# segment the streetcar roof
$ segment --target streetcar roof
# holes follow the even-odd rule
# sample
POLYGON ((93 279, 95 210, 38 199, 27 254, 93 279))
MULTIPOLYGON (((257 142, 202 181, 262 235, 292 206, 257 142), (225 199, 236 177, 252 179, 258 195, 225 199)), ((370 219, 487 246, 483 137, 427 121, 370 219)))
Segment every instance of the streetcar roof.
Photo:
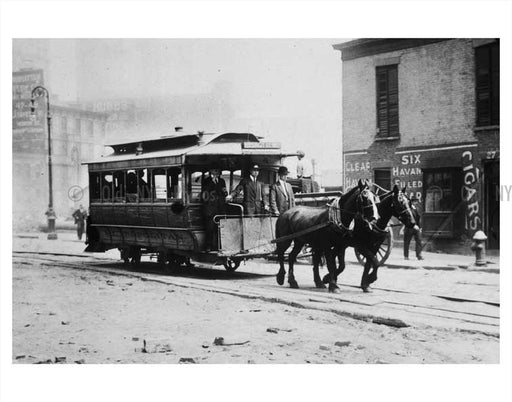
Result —
POLYGON ((112 153, 92 161, 83 164, 90 164, 127 161, 134 160, 142 160, 152 158, 179 157, 185 155, 271 155, 282 156, 295 155, 295 153, 282 154, 280 143, 260 142, 262 138, 251 133, 237 133, 230 132, 221 134, 213 133, 181 134, 160 137, 155 139, 147 139, 106 145, 113 149, 112 153))

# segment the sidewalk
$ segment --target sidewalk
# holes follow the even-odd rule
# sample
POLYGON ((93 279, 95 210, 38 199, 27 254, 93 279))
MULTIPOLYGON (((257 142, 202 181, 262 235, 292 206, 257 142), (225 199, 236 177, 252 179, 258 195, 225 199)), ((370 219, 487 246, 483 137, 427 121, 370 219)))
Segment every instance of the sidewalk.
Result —
MULTIPOLYGON (((487 266, 474 266, 475 257, 464 255, 424 252, 423 255, 425 259, 421 261, 417 260, 414 256, 414 251, 410 252, 410 260, 404 260, 402 247, 394 247, 385 265, 389 269, 419 269, 452 271, 450 270, 465 269, 475 271, 481 271, 499 273, 499 256, 486 256, 487 266)), ((111 259, 120 259, 117 248, 104 253, 84 253, 85 245, 85 234, 83 240, 79 241, 75 232, 69 231, 57 232, 58 236, 58 240, 47 240, 47 233, 17 233, 13 234, 13 251, 40 252, 89 256, 111 259)), ((345 259, 347 263, 359 264, 352 248, 346 250, 345 259)))
POLYGON ((33 252, 50 253, 87 256, 91 256, 110 259, 112 258, 119 259, 119 251, 116 249, 103 253, 84 253, 86 247, 84 234, 80 242, 75 231, 57 231, 57 240, 47 240, 47 233, 34 232, 30 233, 13 233, 13 252, 33 252))
MULTIPOLYGON (((459 269, 466 269, 476 271, 494 272, 499 273, 499 256, 486 256, 487 266, 475 266, 475 256, 427 252, 422 253, 424 260, 417 260, 412 249, 409 254, 409 260, 405 260, 403 256, 403 248, 399 246, 393 248, 390 255, 385 264, 386 268, 405 269, 416 269, 439 270, 443 270, 447 271, 459 269)), ((348 249, 345 258, 347 262, 358 263, 357 259, 353 250, 348 249)))

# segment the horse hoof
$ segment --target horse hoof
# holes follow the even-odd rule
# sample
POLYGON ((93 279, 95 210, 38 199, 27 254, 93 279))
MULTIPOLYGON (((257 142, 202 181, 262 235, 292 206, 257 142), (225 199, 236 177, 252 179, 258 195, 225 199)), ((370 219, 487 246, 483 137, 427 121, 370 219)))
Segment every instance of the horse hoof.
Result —
POLYGON ((337 285, 329 285, 329 293, 340 293, 340 289, 339 288, 337 285))
POLYGON ((315 281, 315 284, 316 288, 322 289, 326 288, 326 285, 321 281, 315 281))
POLYGON ((283 285, 284 283, 285 274, 278 273, 276 277, 277 282, 279 285, 283 285))
POLYGON ((298 289, 299 287, 297 282, 295 281, 291 281, 293 282, 289 282, 289 284, 290 288, 294 289, 298 289))
POLYGON ((368 286, 366 287, 362 287, 363 292, 366 293, 371 293, 372 291, 372 289, 368 286))

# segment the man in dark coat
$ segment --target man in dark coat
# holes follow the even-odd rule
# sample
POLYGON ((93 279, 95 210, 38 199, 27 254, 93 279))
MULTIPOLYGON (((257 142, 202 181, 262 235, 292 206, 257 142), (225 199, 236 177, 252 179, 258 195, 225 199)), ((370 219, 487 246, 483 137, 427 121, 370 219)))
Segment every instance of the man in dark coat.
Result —
POLYGON ((210 175, 202 182, 202 192, 203 214, 206 225, 206 247, 207 251, 218 249, 218 231, 215 223, 213 219, 216 215, 222 215, 226 213, 226 197, 228 193, 226 187, 225 181, 220 176, 220 168, 217 164, 210 167, 210 175))
POLYGON ((289 172, 286 167, 283 166, 278 169, 278 178, 277 182, 270 187, 270 209, 272 214, 278 216, 283 213, 287 210, 295 206, 295 199, 294 194, 292 188, 290 184, 285 181, 289 172))
POLYGON ((409 248, 412 237, 414 237, 415 243, 415 248, 416 256, 418 260, 423 260, 422 251, 421 231, 420 222, 421 216, 418 210, 417 203, 419 200, 413 196, 411 199, 411 205, 410 209, 417 224, 412 228, 404 227, 404 256, 405 260, 409 260, 409 248))
POLYGON ((72 215, 74 219, 77 226, 77 234, 79 241, 80 239, 81 241, 85 226, 85 220, 87 217, 87 213, 82 204, 80 204, 79 209, 76 210, 72 215))
POLYGON ((243 191, 243 204, 245 213, 250 216, 262 214, 269 210, 268 204, 265 199, 263 188, 263 184, 257 180, 259 173, 259 165, 253 165, 250 170, 250 176, 241 180, 232 193, 230 199, 237 196, 241 192, 243 191))

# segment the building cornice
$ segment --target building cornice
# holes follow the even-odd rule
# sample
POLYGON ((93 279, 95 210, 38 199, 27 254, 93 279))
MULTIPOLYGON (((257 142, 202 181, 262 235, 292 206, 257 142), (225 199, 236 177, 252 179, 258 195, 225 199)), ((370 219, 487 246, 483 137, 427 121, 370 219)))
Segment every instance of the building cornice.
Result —
POLYGON ((333 49, 341 51, 341 57, 343 61, 350 60, 362 57, 379 54, 415 47, 419 47, 443 41, 450 40, 445 38, 400 38, 388 39, 379 38, 375 39, 358 39, 339 44, 333 45, 333 49))

